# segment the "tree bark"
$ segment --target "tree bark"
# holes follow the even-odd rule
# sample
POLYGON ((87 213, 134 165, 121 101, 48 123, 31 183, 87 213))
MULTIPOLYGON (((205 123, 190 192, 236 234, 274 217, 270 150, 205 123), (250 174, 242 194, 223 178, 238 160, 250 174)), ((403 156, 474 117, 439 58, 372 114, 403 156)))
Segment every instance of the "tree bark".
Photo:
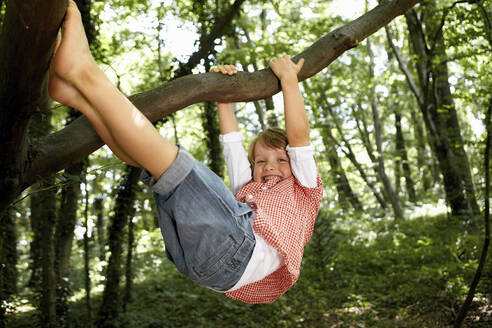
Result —
MULTIPOLYGON (((5 195, 0 201, 0 218, 7 207, 20 192, 40 178, 45 177, 78 161, 102 146, 102 142, 85 118, 80 118, 69 126, 45 138, 43 143, 36 151, 30 150, 29 156, 25 141, 28 116, 35 108, 42 79, 47 69, 53 43, 66 7, 66 2, 51 0, 32 0, 23 2, 8 1, 6 18, 0 37, 0 63, 3 74, 0 80, 0 154, 10 154, 0 161, 5 178, 0 182, 0 194, 5 195), (31 23, 29 29, 24 29, 26 20, 19 20, 25 15, 31 23), (32 91, 29 97, 24 96, 25 90, 32 91), (27 166, 27 158, 31 158, 32 162, 27 166), (32 99, 26 103, 25 99, 32 99), (16 36, 14 41, 12 35, 16 36)), ((152 90, 132 96, 131 100, 151 121, 155 121, 191 104, 206 101, 219 101, 228 102, 247 101, 266 98, 280 91, 280 84, 269 68, 253 73, 239 73, 232 84, 229 78, 216 73, 211 73, 183 76, 152 90)), ((393 0, 385 2, 353 21, 326 35, 293 59, 305 58, 306 62, 299 74, 300 82, 314 75, 327 66, 340 55, 416 4, 419 0, 393 0)))
POLYGON ((374 65, 374 58, 369 40, 367 40, 367 47, 370 61, 369 64, 369 76, 372 80, 370 91, 370 106, 372 111, 377 154, 377 161, 378 173, 391 204, 394 213, 395 219, 399 220, 403 219, 403 214, 398 197, 394 191, 393 187, 385 171, 384 154, 382 144, 382 127, 377 104, 377 96, 375 87, 376 83, 373 69, 374 65))
POLYGON ((413 109, 411 115, 414 134, 414 139, 416 144, 417 152, 417 165, 419 174, 418 175, 422 183, 422 188, 424 192, 427 192, 434 184, 437 180, 433 181, 432 182, 431 177, 435 175, 433 173, 436 169, 434 163, 432 160, 432 154, 429 154, 426 145, 426 141, 420 115, 420 112, 413 109))
POLYGON ((56 294, 56 303, 57 321, 59 327, 70 327, 70 322, 68 300, 71 293, 68 280, 69 272, 69 265, 71 254, 75 226, 77 218, 78 201, 80 194, 80 177, 85 166, 81 161, 72 165, 64 171, 68 176, 68 181, 62 190, 61 199, 61 203, 58 211, 55 229, 54 247, 55 253, 55 270, 57 283, 56 294))
POLYGON ((38 309, 40 317, 40 322, 44 323, 44 327, 55 327, 56 323, 56 304, 55 300, 56 296, 55 288, 56 284, 56 277, 54 269, 54 254, 53 243, 54 227, 55 223, 56 191, 53 178, 47 178, 35 187, 31 196, 31 223, 34 234, 31 246, 32 266, 31 285, 35 292, 40 295, 38 309))
POLYGON ((17 246, 17 234, 14 214, 12 210, 6 213, 0 226, 0 304, 3 304, 0 307, 0 327, 3 327, 3 323, 6 322, 6 314, 7 306, 13 294, 17 293, 17 288, 18 272, 16 267, 18 259, 17 246))
POLYGON ((411 203, 416 203, 416 195, 412 176, 406 149, 405 145, 405 141, 401 125, 401 115, 396 109, 394 112, 395 119, 396 135, 396 145, 397 157, 399 157, 405 180, 405 184, 408 197, 411 203))
POLYGON ((427 34, 434 37, 430 55, 435 58, 432 64, 432 68, 435 78, 435 87, 433 95, 436 99, 436 107, 446 129, 450 144, 450 149, 453 154, 459 174, 463 183, 466 199, 472 215, 476 215, 480 213, 479 207, 476 198, 468 157, 464 148, 464 142, 461 134, 461 130, 449 82, 449 75, 447 65, 447 57, 442 28, 439 27, 435 1, 429 1, 423 7, 425 11, 425 23, 427 34))
POLYGON ((326 155, 330 164, 330 171, 339 196, 339 202, 346 211, 349 203, 356 211, 362 211, 363 209, 362 204, 351 188, 349 181, 341 164, 340 158, 337 153, 336 144, 332 141, 334 138, 330 131, 331 127, 324 125, 322 132, 322 136, 326 151, 326 155))
MULTIPOLYGON (((370 180, 361 164, 359 163, 351 146, 349 141, 345 138, 344 133, 341 127, 335 114, 331 108, 325 96, 323 94, 323 100, 325 105, 323 109, 327 112, 326 116, 330 116, 332 118, 336 128, 342 140, 343 145, 337 144, 339 149, 341 149, 347 157, 352 163, 355 167, 359 173, 361 177, 370 189, 376 199, 383 209, 387 208, 386 202, 384 198, 376 188, 373 182, 370 180), (347 149, 346 151, 344 147, 347 149)), ((333 142, 337 143, 336 142, 335 138, 333 138, 333 142)))
POLYGON ((125 270, 125 288, 123 302, 123 307, 122 305, 123 312, 126 312, 127 306, 132 300, 133 278, 133 268, 132 264, 133 260, 133 253, 135 236, 134 235, 134 227, 133 216, 129 217, 128 226, 127 251, 126 263, 125 270))
POLYGON ((103 215, 103 198, 96 198, 94 201, 94 210, 96 217, 96 231, 97 245, 99 257, 101 261, 105 261, 105 235, 103 215))
POLYGON ((92 326, 92 315, 91 292, 90 263, 89 230, 89 197, 87 185, 86 175, 84 175, 85 196, 84 217, 84 226, 85 230, 83 238, 84 260, 85 285, 86 297, 85 296, 86 303, 87 322, 86 327, 91 328, 92 326))
POLYGON ((124 227, 133 216, 135 211, 134 204, 137 184, 141 169, 129 166, 127 166, 123 182, 119 187, 115 202, 114 216, 112 219, 112 224, 109 230, 109 244, 110 256, 106 272, 106 283, 102 302, 99 310, 98 321, 98 327, 113 327, 113 323, 118 316, 120 309, 120 286, 122 255, 123 251, 124 227))
MULTIPOLYGON (((444 100, 440 98, 437 90, 442 86, 443 80, 448 78, 446 74, 442 72, 442 66, 438 71, 433 62, 434 60, 442 61, 434 56, 426 42, 426 36, 422 28, 422 24, 415 10, 411 10, 405 15, 409 32, 412 52, 416 55, 416 64, 423 101, 420 107, 422 112, 427 131, 429 142, 438 160, 441 173, 443 177, 443 182, 446 195, 446 199, 450 206, 453 215, 468 215, 474 212, 473 207, 467 199, 466 194, 465 182, 463 180, 464 173, 460 174, 460 166, 456 162, 463 159, 458 159, 452 149, 453 145, 459 145, 459 142, 450 140, 450 136, 456 136, 459 131, 450 135, 448 132, 449 125, 448 118, 439 109, 444 100)), ((455 112, 454 106, 448 106, 445 112, 455 112)), ((454 129, 459 129, 459 126, 452 125, 454 129)), ((440 57, 446 54, 440 53, 440 57)))
POLYGON ((0 169, 4 177, 0 180, 0 219, 6 208, 20 193, 24 189, 33 183, 22 186, 23 175, 27 168, 32 165, 31 156, 36 150, 29 147, 27 136, 27 129, 30 117, 36 109, 41 93, 41 87, 45 78, 57 32, 66 9, 66 1, 27 0, 23 1, 8 1, 0 35, 0 98, 0 169))

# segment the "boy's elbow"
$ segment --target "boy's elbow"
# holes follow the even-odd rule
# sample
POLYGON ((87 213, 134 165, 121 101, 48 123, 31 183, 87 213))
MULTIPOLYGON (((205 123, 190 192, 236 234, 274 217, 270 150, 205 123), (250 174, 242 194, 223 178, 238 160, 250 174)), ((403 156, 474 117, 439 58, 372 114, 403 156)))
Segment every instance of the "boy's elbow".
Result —
POLYGON ((297 147, 308 146, 310 143, 310 138, 309 131, 300 131, 296 132, 290 132, 292 133, 287 132, 287 136, 289 144, 292 147, 297 147))

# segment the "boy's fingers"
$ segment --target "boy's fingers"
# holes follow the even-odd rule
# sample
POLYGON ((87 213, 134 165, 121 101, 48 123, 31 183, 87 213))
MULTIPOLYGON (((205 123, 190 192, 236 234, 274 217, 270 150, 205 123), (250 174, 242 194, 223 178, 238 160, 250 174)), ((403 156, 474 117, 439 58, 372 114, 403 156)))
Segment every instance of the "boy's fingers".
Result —
POLYGON ((212 67, 210 71, 213 72, 219 72, 223 74, 232 75, 233 75, 237 73, 237 68, 233 65, 220 65, 216 67, 212 67))
POLYGON ((297 74, 300 71, 303 65, 305 60, 303 59, 305 58, 300 58, 296 65, 297 74))

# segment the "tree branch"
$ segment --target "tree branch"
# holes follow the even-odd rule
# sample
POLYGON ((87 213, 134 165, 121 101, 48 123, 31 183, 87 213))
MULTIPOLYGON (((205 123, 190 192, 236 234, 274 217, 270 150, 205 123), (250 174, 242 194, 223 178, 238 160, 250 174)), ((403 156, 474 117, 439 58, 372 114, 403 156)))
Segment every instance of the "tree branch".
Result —
MULTIPOLYGON (((190 75, 179 78, 148 91, 135 95, 129 98, 151 121, 155 121, 185 107, 195 103, 209 101, 234 102, 250 101, 265 98, 280 92, 280 83, 269 68, 252 73, 239 72, 235 77, 224 76, 219 73, 210 73, 190 75)), ((305 58, 305 63, 299 75, 300 82, 314 75, 326 67, 339 56, 413 6, 421 0, 391 0, 381 4, 357 19, 327 34, 307 49, 293 58, 296 62, 300 57, 305 58)), ((66 167, 72 162, 78 161, 104 144, 93 131, 85 117, 81 117, 62 130, 47 137, 41 146, 32 167, 26 174, 23 186, 26 187, 34 182, 40 176, 46 176, 66 167)))

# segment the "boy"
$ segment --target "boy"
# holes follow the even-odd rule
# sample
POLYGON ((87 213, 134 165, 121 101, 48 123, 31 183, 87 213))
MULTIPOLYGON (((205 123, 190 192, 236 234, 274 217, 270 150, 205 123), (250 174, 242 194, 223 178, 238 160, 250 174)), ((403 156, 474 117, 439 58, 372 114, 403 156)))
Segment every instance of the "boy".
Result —
MULTIPOLYGON (((301 209, 295 208, 286 227, 276 226, 279 220, 269 220, 270 210, 277 205, 261 206, 254 210, 244 202, 238 201, 219 178, 184 150, 162 138, 143 114, 125 97, 114 86, 99 68, 90 52, 78 9, 73 1, 69 1, 61 39, 57 44, 50 68, 49 92, 54 100, 77 109, 87 116, 100 136, 118 157, 128 164, 145 168, 141 179, 153 189, 158 210, 160 227, 165 243, 167 256, 183 274, 200 284, 220 292, 226 292, 229 297, 252 303, 270 302, 282 295, 297 279, 303 245, 310 237, 321 199, 321 183, 319 179, 316 188, 306 188, 306 192, 291 192, 289 185, 281 197, 293 198, 291 204, 302 204, 301 209), (250 221, 265 222, 265 229, 261 232, 267 241, 271 228, 280 230, 274 233, 290 236, 302 235, 301 239, 294 241, 295 261, 289 254, 285 255, 283 245, 275 245, 276 240, 272 239, 273 247, 277 246, 281 255, 279 267, 274 273, 251 280, 243 278, 251 259, 257 259, 254 255, 256 240, 250 221), (255 291, 255 284, 260 284, 261 290, 255 291), (301 220, 297 220, 297 214, 301 214, 301 220), (256 215, 261 220, 253 220, 256 215)), ((268 190, 268 184, 274 184, 278 187, 294 181, 289 167, 279 175, 266 173, 270 168, 259 169, 255 166, 254 171, 268 190)), ((295 122, 297 118, 286 115, 287 134, 296 146, 301 146, 310 140, 290 122, 295 122)), ((292 71, 285 75, 276 71, 277 76, 292 77, 292 71)), ((284 206, 289 203, 283 201, 282 206, 288 212, 293 210, 284 206)), ((282 188, 277 188, 274 193, 282 194, 282 188)), ((245 188, 255 186, 249 183, 245 188)), ((257 203, 263 205, 259 197, 257 203)))
MULTIPOLYGON (((309 125, 302 98, 298 85, 297 75, 303 64, 303 58, 295 65, 287 55, 273 59, 268 65, 280 80, 283 93, 286 131, 276 128, 270 128, 260 133, 252 142, 247 156, 241 143, 242 139, 231 103, 218 103, 218 110, 224 156, 230 179, 231 189, 236 195, 236 199, 246 203, 255 210, 255 218, 252 224, 256 241, 256 245, 249 263, 237 285, 225 295, 232 298, 253 303, 270 302, 276 299, 292 286, 297 279, 304 246, 310 238, 322 196, 321 181, 318 177, 314 157, 314 147, 310 144, 309 133, 309 125)), ((211 70, 224 74, 233 75, 238 72, 233 65, 223 65, 211 70)))

